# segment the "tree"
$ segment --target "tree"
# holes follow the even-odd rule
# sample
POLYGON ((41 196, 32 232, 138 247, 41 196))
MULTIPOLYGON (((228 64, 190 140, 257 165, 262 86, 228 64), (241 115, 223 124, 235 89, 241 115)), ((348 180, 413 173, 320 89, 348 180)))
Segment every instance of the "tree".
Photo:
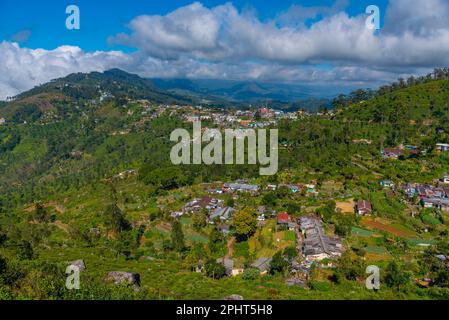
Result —
POLYGON ((226 274, 226 270, 223 264, 221 264, 212 259, 211 259, 206 262, 205 267, 205 271, 207 276, 210 277, 214 279, 218 279, 223 278, 226 274))
POLYGON ((172 225, 171 237, 174 250, 178 251, 179 252, 185 250, 184 234, 183 232, 181 223, 177 220, 175 220, 172 225))
POLYGON ((448 288, 449 286, 449 271, 447 267, 443 267, 445 268, 441 268, 436 275, 435 284, 440 287, 448 288))
POLYGON ((222 232, 216 227, 214 227, 211 231, 209 235, 209 249, 212 253, 216 253, 220 251, 223 247, 224 241, 224 236, 222 232))
POLYGON ((283 254, 287 259, 291 260, 297 257, 297 251, 295 247, 293 246, 291 246, 284 249, 283 254))
POLYGON ((352 258, 349 251, 345 251, 342 255, 338 261, 337 273, 341 273, 342 276, 348 280, 355 280, 359 277, 365 276, 366 265, 363 259, 359 257, 352 258))
POLYGON ((191 181, 190 177, 186 176, 186 173, 187 172, 176 166, 155 167, 152 165, 144 165, 139 172, 139 179, 146 184, 150 184, 155 186, 164 190, 170 190, 182 186, 189 184, 191 181))
POLYGON ((262 198, 262 204, 271 207, 275 207, 277 202, 277 197, 275 193, 273 192, 267 192, 262 198))
POLYGON ((242 277, 242 279, 247 280, 255 280, 259 278, 260 276, 260 270, 256 268, 248 268, 244 270, 242 277))
POLYGON ((6 233, 0 228, 0 247, 3 246, 3 245, 6 241, 8 238, 6 233))
POLYGON ((128 223, 124 217, 123 211, 120 209, 116 203, 114 203, 109 205, 106 209, 104 213, 106 226, 112 231, 118 233, 119 233, 125 230, 129 227, 128 223))
POLYGON ((18 246, 17 255, 21 260, 32 260, 34 255, 34 251, 30 242, 26 241, 24 241, 18 246))
POLYGON ((287 197, 290 193, 290 188, 284 185, 285 186, 281 186, 277 189, 276 194, 278 197, 282 199, 287 197))
POLYGON ((206 215, 203 212, 193 213, 192 220, 193 226, 195 229, 195 230, 199 231, 203 228, 207 226, 207 219, 206 215))
POLYGON ((388 265, 386 269, 385 279, 385 283, 390 287, 399 290, 406 286, 410 281, 411 280, 411 276, 409 272, 403 270, 402 266, 395 260, 392 260, 388 265))
POLYGON ((115 186, 111 183, 111 188, 112 202, 106 209, 104 213, 105 219, 105 223, 110 230, 117 233, 130 229, 130 226, 126 219, 125 219, 123 211, 119 208, 118 204, 118 200, 117 193, 115 186))
POLYGON ((253 212, 248 209, 244 209, 239 211, 234 215, 233 220, 233 225, 236 231, 237 237, 241 239, 248 239, 256 231, 257 227, 257 217, 253 212))
POLYGON ((285 207, 286 208, 286 212, 291 215, 298 215, 301 211, 301 207, 299 203, 293 201, 289 201, 285 207))
POLYGON ((280 250, 276 252, 272 259, 270 263, 270 270, 269 268, 270 274, 282 273, 280 274, 283 274, 288 268, 288 263, 280 250))
POLYGON ((350 216, 338 215, 336 221, 337 219, 335 226, 335 233, 340 236, 345 237, 349 236, 351 234, 353 225, 354 225, 353 218, 350 216))
POLYGON ((328 222, 330 222, 332 219, 335 213, 336 208, 336 204, 335 201, 328 201, 324 207, 317 209, 317 213, 322 217, 323 221, 328 222))
POLYGON ((227 198, 226 196, 225 202, 225 206, 232 207, 234 207, 235 203, 235 202, 232 196, 228 196, 227 198))
POLYGON ((0 257, 0 277, 6 272, 7 268, 7 263, 6 259, 1 256, 0 257))

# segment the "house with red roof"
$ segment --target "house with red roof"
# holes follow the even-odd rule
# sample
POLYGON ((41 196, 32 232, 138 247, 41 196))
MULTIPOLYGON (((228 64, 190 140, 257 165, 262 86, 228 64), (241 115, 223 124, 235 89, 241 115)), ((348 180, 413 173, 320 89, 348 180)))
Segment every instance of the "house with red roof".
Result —
POLYGON ((357 205, 357 213, 362 216, 371 214, 372 212, 372 206, 370 202, 366 200, 358 200, 357 205))
POLYGON ((287 213, 283 212, 282 212, 277 215, 276 220, 277 224, 286 224, 290 223, 291 220, 289 215, 287 213))
POLYGON ((382 150, 382 157, 385 159, 398 159, 402 156, 404 155, 404 151, 400 149, 390 148, 384 148, 386 149, 382 150))
POLYGON ((277 215, 276 220, 277 225, 279 228, 279 226, 288 230, 294 230, 297 228, 297 224, 293 221, 292 220, 290 216, 286 213, 284 212, 282 212, 277 215))

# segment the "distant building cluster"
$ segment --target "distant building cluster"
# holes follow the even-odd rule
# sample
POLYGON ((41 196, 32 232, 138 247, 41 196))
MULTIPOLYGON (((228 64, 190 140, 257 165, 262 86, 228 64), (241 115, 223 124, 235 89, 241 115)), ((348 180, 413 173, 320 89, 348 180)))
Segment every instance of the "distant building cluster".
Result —
POLYGON ((208 211, 210 211, 219 207, 222 205, 223 201, 215 198, 208 197, 205 197, 201 198, 195 199, 188 203, 183 207, 183 213, 197 213, 204 209, 208 211))
POLYGON ((410 198, 418 197, 420 201, 424 208, 435 208, 449 213, 449 186, 445 186, 449 183, 449 175, 445 174, 440 181, 445 185, 436 186, 424 184, 407 184, 402 186, 402 189, 408 196, 410 198))

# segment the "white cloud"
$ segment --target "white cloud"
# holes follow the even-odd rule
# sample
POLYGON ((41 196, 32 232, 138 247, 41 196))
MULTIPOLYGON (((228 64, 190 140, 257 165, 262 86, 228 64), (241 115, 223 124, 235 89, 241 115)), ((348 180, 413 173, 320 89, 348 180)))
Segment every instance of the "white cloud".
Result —
POLYGON ((352 17, 343 11, 347 4, 346 0, 338 0, 332 7, 310 7, 294 6, 270 20, 260 20, 252 10, 240 12, 230 3, 209 8, 198 2, 180 8, 166 15, 145 15, 134 18, 129 24, 129 33, 123 33, 110 37, 109 42, 136 48, 136 52, 131 54, 115 51, 87 53, 76 47, 63 46, 51 51, 24 48, 15 43, 6 42, 0 43, 0 98, 28 89, 37 84, 74 72, 99 71, 116 67, 148 77, 168 77, 240 79, 307 83, 321 85, 375 86, 407 75, 427 72, 434 67, 449 65, 449 2, 445 0, 421 0, 417 1, 399 0, 390 1, 385 17, 385 27, 376 35, 365 27, 365 13, 352 17), (311 20, 315 22, 308 26, 304 23, 311 20))
POLYGON ((111 38, 111 42, 132 46, 151 56, 163 59, 179 59, 183 56, 201 60, 218 61, 252 61, 256 59, 268 62, 296 64, 330 63, 337 64, 358 64, 384 66, 396 65, 405 66, 429 66, 449 64, 449 24, 448 20, 449 4, 443 0, 417 1, 412 4, 405 0, 397 0, 392 2, 387 12, 385 32, 377 36, 365 27, 366 15, 362 13, 355 17, 349 17, 344 11, 337 11, 345 6, 345 2, 339 1, 332 7, 306 7, 293 6, 276 20, 263 22, 254 15, 240 12, 230 3, 209 9, 198 3, 183 7, 165 16, 141 16, 134 19, 129 25, 131 31, 130 35, 122 34, 111 38), (314 18, 320 14, 325 17, 308 27, 281 23, 299 15, 299 19, 314 18), (440 13, 434 15, 436 7, 440 13))
POLYGON ((18 44, 4 41, 0 43, 0 99, 15 95, 22 91, 29 89, 36 85, 47 82, 52 79, 76 72, 102 71, 114 67, 118 67, 125 66, 132 58, 118 51, 85 53, 80 48, 71 46, 62 46, 51 51, 40 49, 34 49, 22 48, 18 44))

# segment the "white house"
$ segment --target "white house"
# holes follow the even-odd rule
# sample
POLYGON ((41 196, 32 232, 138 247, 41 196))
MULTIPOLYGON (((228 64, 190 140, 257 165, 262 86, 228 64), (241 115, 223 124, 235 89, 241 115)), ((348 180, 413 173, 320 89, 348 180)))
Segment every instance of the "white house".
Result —
POLYGON ((444 176, 443 174, 442 181, 443 183, 448 184, 449 184, 449 174, 445 174, 444 176))
POLYGON ((449 151, 449 144, 447 143, 437 143, 436 145, 436 149, 439 151, 449 151))

